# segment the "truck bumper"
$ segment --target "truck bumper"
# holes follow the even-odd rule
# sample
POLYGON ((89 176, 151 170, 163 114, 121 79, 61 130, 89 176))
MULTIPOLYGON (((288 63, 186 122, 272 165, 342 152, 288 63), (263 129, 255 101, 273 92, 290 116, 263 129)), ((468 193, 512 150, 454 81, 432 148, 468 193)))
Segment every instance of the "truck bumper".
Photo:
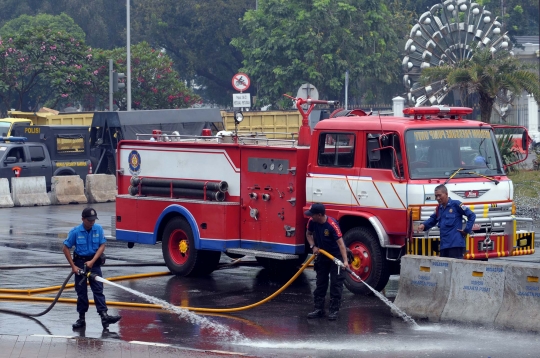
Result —
MULTIPOLYGON (((464 259, 479 259, 526 255, 535 254, 535 248, 534 244, 535 236, 535 231, 521 231, 511 235, 502 233, 498 234, 494 233, 490 235, 482 234, 468 235, 465 240, 466 244, 464 259)), ((423 237, 414 237, 407 239, 406 250, 407 254, 427 256, 440 256, 440 236, 431 236, 423 237)))

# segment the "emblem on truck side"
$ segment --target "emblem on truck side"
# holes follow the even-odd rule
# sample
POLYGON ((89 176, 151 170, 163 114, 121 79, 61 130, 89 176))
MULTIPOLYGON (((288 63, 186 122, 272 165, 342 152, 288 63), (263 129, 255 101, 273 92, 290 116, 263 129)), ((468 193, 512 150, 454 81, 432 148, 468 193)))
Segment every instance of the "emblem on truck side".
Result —
POLYGON ((135 150, 131 151, 128 157, 128 160, 129 170, 132 175, 137 175, 140 173, 141 167, 141 158, 139 153, 135 150))

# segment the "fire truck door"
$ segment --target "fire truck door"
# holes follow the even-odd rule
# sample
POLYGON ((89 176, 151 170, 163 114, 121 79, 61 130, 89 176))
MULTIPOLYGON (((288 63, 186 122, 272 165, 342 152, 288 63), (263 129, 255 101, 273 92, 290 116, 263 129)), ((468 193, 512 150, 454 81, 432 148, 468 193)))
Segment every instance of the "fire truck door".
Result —
POLYGON ((400 232, 403 222, 406 222, 406 195, 407 185, 403 178, 403 168, 401 164, 401 153, 399 137, 397 134, 386 134, 384 138, 379 139, 380 133, 367 133, 363 135, 365 154, 360 162, 360 174, 355 184, 356 206, 364 210, 368 207, 370 212, 383 219, 387 231, 400 232), (385 215, 389 220, 384 220, 385 215))
POLYGON ((307 204, 320 202, 325 204, 334 205, 345 210, 349 210, 354 200, 354 193, 351 183, 354 177, 358 176, 358 168, 354 166, 356 147, 356 134, 343 132, 339 133, 328 133, 323 132, 319 136, 316 162, 312 159, 311 171, 308 174, 306 185, 306 196, 307 204))

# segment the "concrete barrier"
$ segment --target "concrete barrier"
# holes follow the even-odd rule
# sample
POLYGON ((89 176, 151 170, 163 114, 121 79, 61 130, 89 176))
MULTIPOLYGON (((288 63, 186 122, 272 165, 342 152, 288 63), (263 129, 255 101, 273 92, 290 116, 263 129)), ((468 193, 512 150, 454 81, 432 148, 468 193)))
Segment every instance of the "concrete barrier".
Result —
POLYGON ((88 202, 91 203, 112 202, 116 200, 117 191, 116 184, 116 178, 114 175, 98 174, 89 174, 86 178, 86 193, 88 198, 88 202))
POLYGON ((486 324, 493 324, 498 313, 502 305, 503 297, 503 291, 506 269, 508 263, 456 260, 453 265, 452 270, 450 291, 447 303, 441 315, 441 321, 448 320, 486 324))
POLYGON ((69 176, 53 176, 51 180, 51 192, 49 192, 49 197, 52 205, 61 204, 59 205, 74 204, 79 204, 88 202, 84 189, 84 184, 82 179, 77 175, 73 175, 69 176))
POLYGON ((407 255, 401 258, 401 267, 399 287, 398 293, 394 302, 401 309, 414 318, 425 318, 435 322, 439 321, 444 308, 447 303, 449 295, 451 283, 452 267, 455 260, 447 258, 430 257, 413 255, 407 255))
POLYGON ((52 205, 47 194, 45 176, 40 176, 38 177, 29 177, 11 178, 12 197, 14 206, 41 206, 52 205))
POLYGON ((540 268, 537 263, 532 264, 526 263, 511 263, 506 268, 503 300, 501 308, 495 320, 496 325, 518 330, 535 331, 540 331, 540 268))
POLYGON ((14 204, 10 194, 9 185, 8 179, 4 178, 0 178, 0 208, 14 207, 14 204))

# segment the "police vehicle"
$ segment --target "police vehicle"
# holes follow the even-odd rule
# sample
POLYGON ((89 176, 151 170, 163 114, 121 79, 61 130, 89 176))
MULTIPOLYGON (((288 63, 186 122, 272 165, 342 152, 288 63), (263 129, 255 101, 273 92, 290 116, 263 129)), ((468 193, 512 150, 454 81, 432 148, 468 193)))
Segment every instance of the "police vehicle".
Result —
POLYGON ((90 159, 89 136, 89 128, 85 126, 44 126, 18 125, 12 129, 12 137, 0 137, 0 178, 25 177, 44 176, 46 180, 47 190, 50 190, 52 176, 73 175, 79 175, 84 181, 87 174, 92 174, 92 163, 90 159))

